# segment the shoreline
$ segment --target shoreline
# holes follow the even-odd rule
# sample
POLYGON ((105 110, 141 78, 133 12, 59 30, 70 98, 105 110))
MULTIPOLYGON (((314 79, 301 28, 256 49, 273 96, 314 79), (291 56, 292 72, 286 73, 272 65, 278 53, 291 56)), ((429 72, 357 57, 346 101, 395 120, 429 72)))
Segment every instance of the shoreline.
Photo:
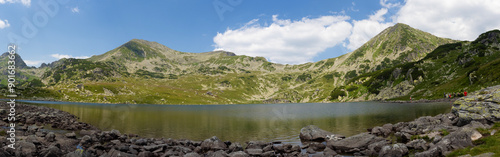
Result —
MULTIPOLYGON (((476 129, 481 128, 485 129, 490 128, 492 124, 488 121, 474 120, 464 123, 460 116, 452 111, 452 113, 440 114, 436 116, 424 116, 409 122, 402 122, 369 128, 367 132, 362 133, 345 138, 339 135, 313 127, 308 126, 301 129, 300 138, 303 146, 273 142, 251 141, 246 142, 246 148, 237 142, 223 141, 214 136, 214 137, 201 141, 195 141, 182 139, 144 138, 135 134, 123 134, 117 130, 105 131, 86 123, 80 122, 78 117, 67 112, 47 107, 18 103, 16 107, 17 112, 16 137, 16 149, 11 149, 7 147, 8 142, 5 137, 0 139, 0 156, 18 155, 23 156, 68 156, 75 155, 80 156, 84 154, 88 156, 115 156, 119 155, 126 156, 254 156, 339 156, 339 154, 346 154, 374 156, 380 155, 403 156, 413 152, 415 156, 442 156, 458 148, 463 148, 467 146, 473 146, 472 141, 477 139, 478 133, 476 129)), ((6 126, 7 104, 2 101, 0 111, 0 125, 6 126)), ((441 100, 424 101, 422 102, 453 102, 454 98, 441 100)), ((400 101, 396 102, 390 101, 396 103, 414 103, 423 101, 406 102, 400 101)), ((0 131, 7 130, 2 127, 0 131)))
POLYGON ((412 100, 380 100, 377 102, 392 103, 427 103, 444 102, 452 102, 452 103, 461 98, 440 98, 442 99, 426 100, 428 99, 412 100))
MULTIPOLYGON (((393 103, 425 103, 446 102, 453 102, 461 98, 442 98, 440 99, 429 100, 425 99, 415 100, 408 101, 410 100, 381 100, 363 101, 359 101, 337 102, 316 102, 294 103, 261 103, 264 104, 297 104, 318 103, 340 103, 361 102, 372 102, 393 103)), ((25 101, 41 101, 52 102, 76 104, 80 103, 83 104, 99 104, 120 105, 178 105, 182 106, 201 105, 251 105, 251 103, 235 104, 140 104, 118 103, 107 103, 87 102, 83 102, 65 101, 61 101, 53 99, 15 99, 20 102, 25 101)), ((0 98, 0 101, 4 101, 3 100, 7 101, 10 99, 8 98, 0 98)))

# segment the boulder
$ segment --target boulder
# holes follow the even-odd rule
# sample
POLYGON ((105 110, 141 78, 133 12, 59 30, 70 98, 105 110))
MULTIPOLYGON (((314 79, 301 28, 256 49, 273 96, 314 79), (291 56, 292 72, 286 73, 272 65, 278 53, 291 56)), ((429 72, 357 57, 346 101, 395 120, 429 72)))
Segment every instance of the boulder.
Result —
POLYGON ((267 146, 271 144, 269 142, 257 141, 250 141, 248 142, 247 143, 247 147, 244 149, 262 149, 267 146))
POLYGON ((415 153, 415 157, 428 157, 441 156, 441 152, 437 147, 433 147, 426 151, 420 152, 415 153))
POLYGON ((82 157, 82 155, 77 152, 73 151, 74 152, 70 152, 64 155, 63 157, 82 157))
POLYGON ((475 92, 465 97, 460 98, 453 103, 452 111, 458 118, 457 126, 461 126, 466 125, 473 121, 477 121, 483 123, 492 122, 496 122, 500 121, 500 85, 490 87, 475 92))
POLYGON ((334 150, 339 150, 339 151, 348 153, 357 152, 366 149, 368 145, 385 140, 386 139, 367 133, 362 133, 357 135, 356 135, 337 141, 328 141, 327 143, 327 147, 329 147, 334 150))
POLYGON ((327 131, 321 129, 316 126, 312 125, 308 125, 310 126, 303 127, 300 132, 300 134, 299 136, 302 141, 321 141, 325 140, 328 135, 330 139, 331 137, 329 136, 334 135, 335 138, 336 137, 340 138, 345 137, 341 135, 337 135, 327 131))
POLYGON ((412 141, 411 141, 408 143, 406 145, 407 148, 418 150, 427 150, 428 148, 428 147, 425 140, 421 139, 417 139, 412 141))
POLYGON ((393 127, 393 125, 391 124, 386 124, 381 127, 375 127, 371 129, 371 133, 375 135, 387 137, 388 136, 392 133, 393 127))
POLYGON ((205 155, 208 157, 227 157, 228 155, 227 153, 222 150, 218 150, 220 151, 213 152, 209 152, 205 155))
POLYGON ((323 154, 325 156, 330 157, 338 155, 338 153, 328 147, 324 149, 323 154))
POLYGON ((471 146, 473 146, 472 140, 471 139, 470 132, 465 130, 461 130, 459 131, 455 131, 444 137, 441 140, 426 151, 417 153, 415 155, 416 157, 419 156, 421 157, 426 156, 439 156, 447 154, 451 151, 471 146))
POLYGON ((243 151, 243 149, 241 145, 237 142, 233 142, 235 143, 231 143, 231 144, 228 149, 229 149, 229 152, 232 152, 243 151))
POLYGON ((473 145, 471 138, 471 134, 470 132, 465 130, 460 130, 462 131, 457 131, 453 132, 446 136, 439 142, 435 145, 440 146, 445 146, 449 148, 451 149, 444 149, 447 150, 453 150, 468 147, 473 145))
POLYGON ((116 138, 121 136, 122 134, 121 135, 120 131, 114 129, 112 130, 111 130, 109 134, 113 137, 116 138))
POLYGON ((135 157, 135 155, 119 151, 115 149, 111 149, 106 155, 108 156, 115 157, 135 157))
POLYGON ((76 134, 73 132, 69 133, 67 133, 64 135, 68 138, 74 138, 72 139, 76 138, 76 134))
POLYGON ((470 137, 471 135, 471 140, 474 141, 475 141, 483 137, 482 134, 475 130, 471 133, 470 137))
POLYGON ((135 140, 134 144, 135 143, 137 145, 146 145, 147 144, 147 140, 142 138, 140 139, 135 140))
POLYGON ((143 151, 137 154, 139 155, 136 156, 141 157, 149 157, 154 156, 154 153, 153 153, 149 151, 143 151))
POLYGON ((167 146, 167 144, 163 144, 159 145, 155 145, 143 146, 144 149, 148 151, 154 151, 167 146))
POLYGON ((397 132, 394 134, 398 141, 398 142, 402 142, 404 143, 409 141, 410 139, 411 141, 411 135, 409 133, 401 132, 397 132))
POLYGON ((300 154, 301 150, 301 149, 299 145, 293 145, 290 150, 292 152, 299 152, 300 154))
POLYGON ((265 147, 263 149, 264 152, 273 151, 273 145, 269 145, 265 147))
POLYGON ((185 153, 184 157, 200 157, 202 156, 197 153, 193 152, 190 153, 186 154, 185 153))
POLYGON ((48 157, 55 157, 62 156, 62 152, 58 147, 54 146, 49 146, 48 148, 42 151, 41 156, 48 157))
POLYGON ((326 147, 327 146, 322 143, 316 142, 311 142, 313 143, 309 143, 308 146, 310 148, 314 150, 315 151, 323 151, 326 147))
POLYGON ((390 144, 388 141, 383 140, 383 141, 376 142, 369 145, 368 144, 367 150, 366 150, 362 153, 368 156, 377 156, 383 147, 390 144))
POLYGON ((401 157, 407 154, 408 152, 408 148, 404 145, 406 144, 398 143, 397 144, 385 146, 383 147, 382 148, 379 154, 379 156, 386 156, 397 157, 401 157))
POLYGON ((264 153, 260 155, 263 157, 273 157, 278 156, 274 153, 276 152, 270 151, 266 151, 268 152, 264 152, 264 153))
POLYGON ((212 138, 204 140, 201 144, 201 148, 204 150, 214 150, 214 151, 226 149, 227 147, 227 146, 224 142, 220 140, 215 136, 212 137, 212 138))
POLYGON ((50 132, 45 136, 45 140, 48 142, 53 142, 57 139, 55 139, 56 135, 55 136, 54 132, 50 132))
POLYGON ((246 153, 242 151, 236 151, 238 152, 233 152, 229 154, 229 157, 248 157, 250 156, 246 153))
POLYGON ((261 149, 246 149, 245 152, 252 156, 260 156, 263 152, 263 150, 261 149))
POLYGON ((80 141, 80 144, 85 147, 90 147, 90 146, 92 143, 93 142, 91 137, 88 135, 86 135, 82 137, 80 141))
POLYGON ((37 150, 36 145, 30 142, 21 141, 17 143, 16 152, 16 156, 34 156, 36 154, 37 150))

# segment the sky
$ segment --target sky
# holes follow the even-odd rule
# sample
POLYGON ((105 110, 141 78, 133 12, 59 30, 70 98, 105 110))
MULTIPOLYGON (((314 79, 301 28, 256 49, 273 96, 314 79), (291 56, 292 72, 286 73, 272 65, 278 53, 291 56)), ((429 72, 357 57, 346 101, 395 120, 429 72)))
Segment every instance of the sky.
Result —
POLYGON ((141 39, 157 42, 178 51, 199 53, 217 50, 231 51, 239 55, 262 56, 272 62, 284 64, 298 64, 336 57, 353 51, 386 28, 398 23, 404 23, 437 36, 459 40, 473 40, 483 32, 500 28, 500 1, 496 0, 341 0, 275 0, 271 1, 259 0, 151 0, 147 1, 129 0, 0 0, 0 44, 7 52, 7 44, 14 43, 18 45, 18 52, 28 65, 34 66, 55 61, 61 58, 87 58, 93 55, 100 55, 121 45, 132 39, 141 39))

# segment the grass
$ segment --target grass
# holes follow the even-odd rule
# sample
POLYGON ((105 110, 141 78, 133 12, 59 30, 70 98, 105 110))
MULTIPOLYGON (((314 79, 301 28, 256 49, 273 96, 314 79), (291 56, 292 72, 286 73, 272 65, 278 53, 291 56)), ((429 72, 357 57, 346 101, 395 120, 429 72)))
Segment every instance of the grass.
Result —
POLYGON ((485 153, 491 152, 496 154, 493 156, 500 156, 500 134, 498 131, 500 131, 500 122, 497 122, 489 131, 485 131, 485 130, 481 131, 483 135, 483 136, 487 136, 475 141, 474 142, 475 146, 457 150, 454 151, 447 156, 451 157, 454 157, 469 154, 473 156, 478 155, 485 153), (497 130, 497 133, 496 133, 492 136, 491 137, 490 133, 493 130, 497 130))

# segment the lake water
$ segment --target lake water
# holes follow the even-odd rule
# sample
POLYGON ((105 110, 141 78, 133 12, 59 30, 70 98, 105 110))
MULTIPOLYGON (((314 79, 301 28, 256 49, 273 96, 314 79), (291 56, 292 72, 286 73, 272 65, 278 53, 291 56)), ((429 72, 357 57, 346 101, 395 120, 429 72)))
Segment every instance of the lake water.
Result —
POLYGON ((300 143, 299 134, 302 127, 309 125, 314 125, 331 132, 348 136, 364 132, 369 128, 389 123, 395 123, 405 121, 410 121, 421 116, 432 116, 442 113, 448 113, 451 109, 451 103, 415 103, 409 104, 369 102, 335 103, 313 103, 291 104, 256 104, 234 105, 144 105, 77 103, 63 102, 29 101, 24 102, 63 110, 80 117, 81 121, 91 124, 103 130, 116 129, 123 133, 131 133, 138 134, 144 137, 202 140, 215 136, 222 140, 242 143, 253 140, 270 141, 280 141, 290 143, 300 143))

